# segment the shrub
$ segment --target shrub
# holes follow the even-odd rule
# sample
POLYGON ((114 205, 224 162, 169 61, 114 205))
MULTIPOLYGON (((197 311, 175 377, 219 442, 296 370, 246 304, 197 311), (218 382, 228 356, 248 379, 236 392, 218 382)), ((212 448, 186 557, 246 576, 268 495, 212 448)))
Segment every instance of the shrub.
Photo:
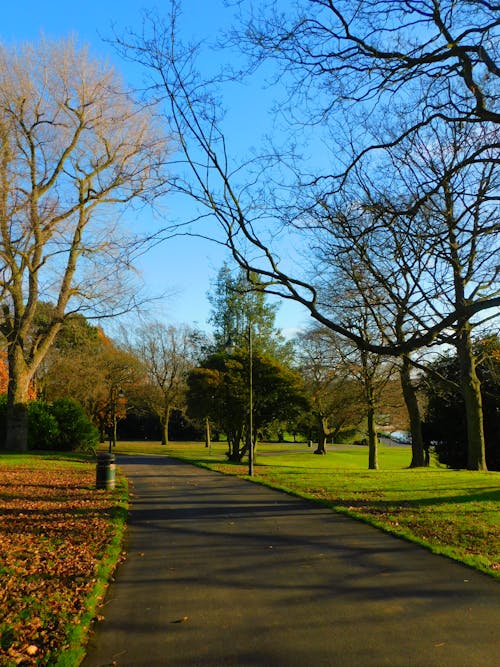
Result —
MULTIPOLYGON (((98 431, 89 419, 80 404, 72 399, 60 399, 51 404, 39 400, 28 403, 28 449, 43 450, 72 451, 79 449, 86 450, 98 444, 98 431)), ((0 394, 0 444, 3 444, 5 437, 7 401, 7 394, 0 394)))
POLYGON ((72 451, 78 449, 86 450, 94 446, 98 443, 99 434, 97 429, 91 422, 85 413, 81 405, 74 400, 65 398, 56 400, 51 406, 51 413, 57 422, 59 431, 56 449, 63 451, 72 451))
POLYGON ((47 450, 57 449, 56 445, 60 434, 60 431, 57 420, 51 412, 51 405, 42 401, 31 401, 28 405, 28 449, 47 450))

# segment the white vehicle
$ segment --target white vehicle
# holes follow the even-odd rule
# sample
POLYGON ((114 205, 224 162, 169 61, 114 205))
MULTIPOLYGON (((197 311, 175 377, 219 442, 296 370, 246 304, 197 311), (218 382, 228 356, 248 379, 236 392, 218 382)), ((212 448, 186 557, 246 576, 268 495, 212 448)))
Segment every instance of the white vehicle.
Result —
POLYGON ((411 435, 411 433, 407 431, 395 431, 390 434, 390 438, 396 442, 404 444, 411 444, 412 440, 411 435))

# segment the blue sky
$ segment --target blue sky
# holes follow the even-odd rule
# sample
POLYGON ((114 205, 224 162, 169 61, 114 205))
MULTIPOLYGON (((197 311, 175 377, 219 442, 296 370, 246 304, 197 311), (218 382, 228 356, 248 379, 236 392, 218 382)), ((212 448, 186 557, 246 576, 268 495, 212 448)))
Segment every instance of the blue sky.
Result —
MULTIPOLYGON (((140 26, 142 8, 166 7, 167 3, 132 0, 87 0, 83 2, 69 2, 65 0, 49 0, 43 3, 38 0, 20 0, 3 4, 0 36, 3 42, 34 41, 42 34, 53 39, 74 35, 83 43, 89 44, 93 55, 111 61, 129 83, 133 84, 137 73, 119 58, 105 39, 111 37, 114 25, 117 31, 140 26)), ((157 305, 155 315, 170 323, 197 324, 206 329, 210 308, 206 293, 226 257, 221 249, 205 240, 190 238, 180 238, 167 241, 148 253, 143 259, 140 266, 149 294, 168 293, 167 297, 157 305)), ((184 30, 189 38, 210 40, 222 29, 231 23, 231 11, 224 7, 223 0, 182 0, 184 30)), ((229 110, 229 119, 233 126, 247 128, 251 123, 256 143, 266 130, 264 111, 245 103, 243 89, 241 97, 237 97, 229 110)), ((276 323, 288 336, 297 328, 303 327, 308 318, 306 311, 287 301, 280 308, 276 323)), ((189 216, 188 204, 181 205, 173 198, 167 198, 162 208, 165 215, 180 218, 184 215, 189 216)), ((151 216, 148 211, 142 211, 138 223, 151 224, 151 216)))

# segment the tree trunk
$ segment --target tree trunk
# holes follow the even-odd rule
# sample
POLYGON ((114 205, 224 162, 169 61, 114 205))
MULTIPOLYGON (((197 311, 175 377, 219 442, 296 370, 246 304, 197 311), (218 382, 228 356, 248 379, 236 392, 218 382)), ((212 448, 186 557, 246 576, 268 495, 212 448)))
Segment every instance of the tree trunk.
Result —
POLYGON ((314 454, 322 455, 326 455, 326 446, 325 448, 326 436, 323 418, 319 415, 317 419, 318 425, 318 443, 317 447, 314 451, 314 454))
POLYGON ((29 397, 29 387, 31 375, 26 364, 21 346, 14 343, 9 346, 8 351, 9 380, 8 387, 5 446, 7 450, 24 452, 28 450, 28 420, 27 405, 29 397))
POLYGON ((236 463, 240 463, 242 459, 243 453, 240 449, 239 443, 228 441, 228 457, 229 461, 236 463))
POLYGON ((475 357, 470 334, 471 329, 470 324, 466 323, 461 326, 456 345, 460 368, 461 388, 465 404, 467 427, 467 469, 487 471, 485 448, 481 388, 481 384, 476 371, 475 357))
POLYGON ((378 439, 375 427, 375 410, 374 405, 370 404, 367 411, 367 425, 368 431, 369 453, 369 470, 378 470, 378 439))
POLYGON ((210 424, 209 419, 210 418, 206 417, 205 422, 205 435, 206 433, 205 442, 205 447, 211 449, 211 439, 210 424))
POLYGON ((429 466, 429 462, 424 452, 424 446, 420 413, 415 389, 411 381, 410 372, 411 364, 408 356, 403 356, 400 371, 400 377, 403 394, 409 417, 412 440, 412 458, 409 468, 429 466))
POLYGON ((165 405, 161 421, 162 427, 162 436, 161 445, 167 446, 169 443, 168 436, 168 432, 170 416, 170 405, 165 405))
POLYGON ((227 434, 228 438, 228 451, 227 455, 229 460, 233 462, 237 463, 241 462, 243 454, 244 448, 240 448, 243 433, 240 428, 237 432, 227 434))

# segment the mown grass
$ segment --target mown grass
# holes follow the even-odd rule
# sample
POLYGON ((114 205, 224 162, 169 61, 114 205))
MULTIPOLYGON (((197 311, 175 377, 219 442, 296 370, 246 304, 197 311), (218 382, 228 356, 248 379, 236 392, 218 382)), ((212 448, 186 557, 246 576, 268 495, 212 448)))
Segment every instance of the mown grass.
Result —
MULTIPOLYGON (((367 470, 368 459, 367 448, 334 446, 326 456, 316 456, 304 445, 281 445, 271 444, 258 446, 254 474, 254 481, 313 500, 372 524, 384 530, 421 544, 436 553, 443 554, 500 579, 500 473, 449 470, 434 463, 429 469, 408 469, 411 450, 407 447, 380 446, 378 471, 367 470)), ((214 443, 210 449, 199 443, 174 443, 166 447, 141 443, 121 443, 118 451, 126 453, 148 452, 173 456, 228 474, 247 477, 247 464, 229 464, 225 459, 225 444, 214 443)))

